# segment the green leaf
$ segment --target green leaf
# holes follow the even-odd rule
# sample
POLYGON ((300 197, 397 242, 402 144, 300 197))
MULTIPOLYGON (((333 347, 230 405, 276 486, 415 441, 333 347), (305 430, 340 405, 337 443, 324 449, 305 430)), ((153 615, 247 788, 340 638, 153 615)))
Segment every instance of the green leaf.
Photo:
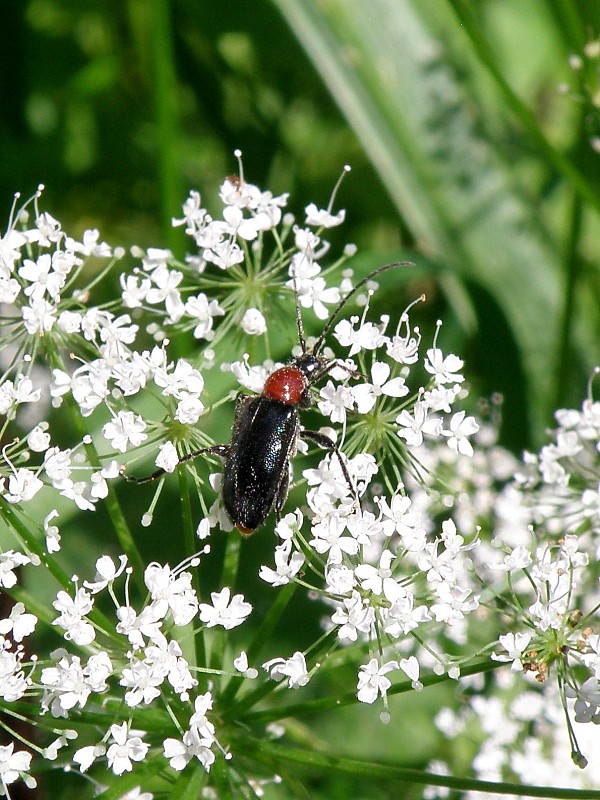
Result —
MULTIPOLYGON (((455 41, 460 35, 465 49, 464 33, 440 0, 369 0, 312 2, 305 0, 273 0, 308 53, 363 146, 421 250, 462 281, 476 281, 496 299, 512 329, 529 379, 528 400, 539 432, 547 421, 555 366, 562 301, 559 245, 545 229, 537 205, 543 201, 522 191, 519 164, 508 161, 501 142, 495 140, 495 121, 483 118, 474 80, 459 77, 465 65, 440 37, 439 16, 455 41)), ((504 102, 497 105, 507 128, 515 109, 534 137, 540 170, 558 169, 588 201, 598 208, 599 195, 566 157, 537 129, 535 119, 503 82, 504 102)), ((494 62, 490 55, 482 72, 486 72, 494 62)), ((477 63, 477 53, 470 53, 472 63, 477 63)))

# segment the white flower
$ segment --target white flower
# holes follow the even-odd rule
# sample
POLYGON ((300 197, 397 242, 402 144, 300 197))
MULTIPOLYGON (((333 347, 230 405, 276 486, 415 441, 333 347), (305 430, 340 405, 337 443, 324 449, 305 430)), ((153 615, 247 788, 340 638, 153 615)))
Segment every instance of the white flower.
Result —
POLYGON ((459 371, 464 367, 464 362, 453 353, 444 358, 441 349, 435 347, 428 350, 424 365, 426 370, 435 377, 436 383, 446 384, 449 383, 463 383, 464 377, 459 371))
POLYGON ((380 666, 377 659, 373 658, 365 665, 361 665, 359 672, 357 690, 357 697, 360 702, 371 704, 376 700, 379 694, 384 698, 391 685, 391 681, 385 676, 389 672, 399 668, 398 661, 388 661, 380 666))
POLYGON ((327 287, 324 279, 319 276, 312 280, 303 282, 297 287, 298 293, 298 300, 301 306, 305 308, 313 308, 314 313, 320 320, 326 320, 329 314, 325 304, 333 304, 339 302, 340 296, 338 287, 327 287))
POLYGON ((254 668, 250 668, 247 655, 245 651, 241 651, 240 655, 232 661, 236 670, 243 674, 246 678, 255 679, 258 675, 258 671, 254 668))
POLYGON ((385 632, 394 638, 406 635, 416 628, 423 622, 431 619, 428 609, 425 605, 414 607, 414 594, 394 580, 389 578, 384 580, 383 585, 384 595, 390 603, 390 608, 382 610, 381 615, 385 632))
POLYGON ((48 333, 51 330, 56 320, 56 308, 43 298, 37 300, 32 297, 30 300, 30 305, 22 308, 21 312, 26 330, 31 335, 48 333))
POLYGON ((200 732, 195 726, 191 726, 190 730, 186 731, 183 736, 183 742, 173 738, 167 738, 163 743, 163 749, 164 757, 169 760, 170 767, 178 771, 182 771, 194 756, 203 766, 207 773, 215 760, 215 756, 210 747, 215 740, 212 738, 203 737, 200 732))
POLYGON ((155 669, 153 665, 137 659, 132 659, 129 667, 123 667, 120 685, 128 689, 124 696, 126 704, 130 707, 134 707, 142 703, 149 704, 160 695, 159 687, 164 679, 164 671, 155 669))
MULTIPOLYGON (((412 504, 411 497, 397 493, 392 496, 390 504, 384 497, 379 498, 378 504, 382 514, 394 525, 393 529, 400 535, 403 547, 413 553, 418 553, 425 549, 426 543, 426 534, 422 512, 418 510, 412 510, 412 504)), ((386 527, 386 519, 382 524, 386 527)))
POLYGON ((252 610, 251 604, 245 601, 242 594, 238 594, 231 598, 231 592, 229 587, 225 587, 219 592, 211 592, 212 605, 206 604, 200 604, 199 609, 199 615, 201 620, 206 623, 207 627, 212 627, 220 625, 229 630, 243 623, 252 610))
POLYGON ((490 657, 494 660, 503 662, 508 661, 512 661, 511 670, 516 671, 523 671, 523 664, 521 658, 522 654, 529 644, 531 637, 530 633, 517 632, 516 634, 510 633, 499 636, 498 643, 508 652, 499 654, 492 653, 490 657))
POLYGON ((42 705, 42 709, 50 709, 53 716, 67 718, 70 711, 77 706, 83 708, 92 692, 104 692, 108 686, 106 682, 112 671, 112 664, 110 659, 104 651, 90 657, 86 666, 82 665, 79 657, 67 654, 62 648, 51 654, 56 661, 55 666, 47 667, 42 670, 40 681, 45 690, 42 705))
POLYGON ((359 317, 351 317, 350 320, 341 320, 335 327, 333 335, 337 339, 341 346, 350 348, 348 355, 352 356, 364 349, 371 351, 377 349, 386 343, 387 339, 378 327, 373 323, 364 321, 360 324, 359 328, 355 330, 354 326, 359 322, 359 317))
POLYGON ((600 687, 596 678, 590 677, 575 691, 569 687, 567 689, 567 696, 576 697, 574 707, 575 715, 574 720, 579 723, 585 723, 592 722, 596 724, 600 723, 600 687))
POLYGON ((96 574, 94 582, 84 581, 83 585, 95 594, 102 590, 123 573, 127 564, 127 558, 124 554, 119 557, 119 566, 117 567, 110 556, 105 555, 99 558, 96 562, 96 574))
POLYGON ((414 404, 414 414, 412 415, 406 409, 395 419, 400 428, 396 434, 405 440, 408 446, 418 447, 423 443, 424 434, 435 436, 439 436, 442 432, 442 421, 435 417, 428 416, 428 410, 425 403, 419 401, 414 404))
POLYGON ((399 662, 400 669, 404 671, 411 681, 412 686, 415 690, 419 691, 423 689, 423 685, 419 680, 420 668, 418 660, 415 656, 412 656, 407 659, 403 658, 399 662))
POLYGON ((27 436, 27 444, 29 448, 35 452, 43 452, 49 448, 51 439, 49 434, 47 432, 41 425, 37 425, 27 436))
POLYGON ((291 539, 287 539, 280 545, 275 548, 275 561, 276 569, 274 570, 262 565, 260 571, 260 577, 265 581, 275 586, 279 586, 287 584, 301 569, 305 561, 305 555, 297 551, 292 552, 292 543, 291 539))
POLYGON ((272 680, 280 681, 287 677, 289 688, 298 688, 306 685, 309 681, 309 676, 305 659, 302 652, 296 651, 290 659, 279 658, 275 658, 268 661, 262 665, 265 670, 269 672, 272 680))
POLYGON ((221 316, 225 314, 224 310, 215 299, 209 301, 207 297, 203 292, 196 296, 188 298, 185 305, 185 313, 190 316, 196 319, 197 323, 193 333, 195 338, 210 341, 214 338, 213 323, 214 316, 221 316))
POLYGON ((60 533, 58 527, 50 524, 52 520, 59 516, 57 509, 53 509, 45 516, 43 523, 43 527, 46 534, 46 546, 48 553, 60 552, 60 533))
POLYGON ((38 493, 43 486, 42 481, 32 472, 28 469, 23 467, 18 469, 10 475, 8 482, 8 491, 3 495, 9 503, 14 504, 29 501, 38 493))
POLYGON ((106 755, 109 766, 115 775, 120 775, 124 772, 131 771, 133 767, 132 761, 142 761, 146 756, 149 746, 137 735, 138 731, 129 731, 127 723, 124 722, 120 725, 115 724, 110 726, 110 732, 113 743, 109 745, 106 755))
POLYGON ((345 219, 345 210, 341 209, 336 215, 331 214, 330 210, 318 209, 315 203, 310 203, 305 208, 306 220, 306 224, 318 227, 330 228, 341 224, 345 219))
POLYGON ((70 640, 81 646, 89 645, 95 638, 95 631, 92 625, 84 620, 84 616, 93 609, 93 601, 88 593, 80 587, 72 599, 65 591, 59 591, 56 599, 53 603, 53 606, 61 615, 52 622, 65 630, 65 639, 70 640))
POLYGON ((472 596, 471 590, 462 588, 458 586, 453 586, 441 581, 434 586, 441 602, 432 604, 430 609, 438 622, 442 621, 451 626, 456 622, 463 619, 465 614, 475 610, 479 605, 479 601, 477 596, 472 596))
POLYGON ((170 609, 175 625, 182 626, 187 624, 193 619, 197 612, 198 606, 196 595, 192 587, 192 575, 187 572, 176 573, 167 565, 162 566, 153 562, 145 569, 144 580, 151 594, 154 608, 155 619, 164 617, 170 609))
POLYGON ((30 558, 24 554, 11 550, 0 553, 0 586, 9 589, 16 585, 17 581, 17 577, 14 571, 19 567, 30 563, 30 558))
POLYGON ((246 311, 241 321, 242 330, 249 335, 263 335, 267 330, 266 321, 264 315, 256 308, 249 308, 246 311))
POLYGON ((358 412, 364 414, 369 412, 375 404, 378 398, 384 395, 392 397, 401 397, 407 395, 409 390, 403 377, 397 377, 388 382, 391 369, 388 363, 382 362, 374 362, 371 369, 371 373, 372 383, 364 383, 352 387, 351 392, 354 398, 358 412))
POLYGON ((502 563, 498 564, 488 564, 488 567, 493 570, 511 572, 528 567, 532 562, 532 558, 528 549, 521 545, 519 545, 512 550, 509 554, 505 555, 502 563))
POLYGON ((340 626, 338 630, 338 637, 342 643, 356 642, 359 633, 369 634, 375 621, 375 613, 373 608, 362 598, 358 592, 354 591, 351 597, 343 600, 343 605, 338 607, 333 614, 331 619, 334 624, 340 626))
POLYGON ((173 473, 179 462, 179 457, 176 448, 172 442, 167 441, 160 446, 158 455, 155 461, 156 466, 168 473, 173 473))
POLYGON ((196 395, 190 395, 186 396, 182 394, 179 400, 175 414, 175 419, 182 424, 193 425, 197 423, 204 410, 204 405, 196 395))
POLYGON ((355 569, 355 574, 363 590, 372 592, 373 594, 380 595, 383 590, 383 580, 392 576, 391 565, 395 558, 394 554, 390 550, 384 549, 381 554, 378 567, 368 564, 359 564, 355 569))
POLYGON ((157 369, 154 376, 154 380, 157 385, 162 388, 164 396, 173 396, 178 399, 186 398, 192 395, 196 396, 200 395, 204 387, 204 380, 200 372, 184 359, 180 358, 176 363, 174 369, 170 370, 171 364, 166 368, 157 369))
POLYGON ((319 394, 322 399, 318 401, 318 407, 322 414, 329 417, 332 422, 344 423, 346 418, 346 410, 354 408, 354 399, 350 389, 344 386, 336 386, 329 380, 325 386, 320 390, 319 394))
POLYGON ((173 324, 180 320, 184 313, 185 309, 180 293, 177 288, 183 278, 183 274, 180 271, 168 269, 163 263, 151 271, 150 278, 153 285, 147 292, 146 297, 146 301, 151 304, 160 304, 164 303, 165 309, 168 314, 168 321, 173 324))
MULTIPOLYGON (((31 754, 25 751, 14 752, 14 743, 11 743, 5 746, 0 746, 0 783, 3 788, 17 780, 30 769, 31 758, 31 754)), ((31 787, 36 785, 28 782, 31 787)), ((6 794, 6 790, 1 793, 6 794)))
POLYGON ((148 437, 144 432, 146 424, 140 415, 135 415, 130 411, 120 411, 111 422, 105 424, 102 429, 103 436, 109 441, 116 450, 125 453, 129 445, 138 446, 148 437))
POLYGON ((12 608, 9 617, 4 619, 0 620, 0 634, 4 636, 10 632, 15 642, 21 642, 24 638, 32 633, 37 623, 38 619, 34 614, 25 613, 25 607, 23 603, 17 601, 12 608))
POLYGON ((106 753, 106 749, 102 743, 81 748, 76 751, 73 756, 73 761, 79 765, 80 772, 83 773, 87 771, 97 758, 101 757, 106 753))
POLYGON ((461 411, 454 414, 450 421, 450 429, 441 431, 443 435, 448 437, 448 445, 452 451, 462 455, 473 456, 473 448, 467 437, 471 436, 479 430, 479 426, 474 417, 465 417, 465 411, 461 411))
POLYGON ((308 543, 320 554, 329 553, 329 563, 342 563, 342 553, 349 555, 357 555, 359 548, 359 544, 356 538, 350 535, 344 535, 346 531, 346 519, 330 515, 325 517, 312 526, 313 539, 308 543))

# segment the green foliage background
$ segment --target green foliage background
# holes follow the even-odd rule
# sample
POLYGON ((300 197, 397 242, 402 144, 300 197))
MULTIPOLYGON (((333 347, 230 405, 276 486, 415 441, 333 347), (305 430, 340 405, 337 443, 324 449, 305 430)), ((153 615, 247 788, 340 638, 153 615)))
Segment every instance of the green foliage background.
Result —
MULTIPOLYGON (((347 224, 333 233, 334 245, 353 240, 359 247, 358 270, 362 272, 393 259, 411 257, 419 264, 414 276, 394 298, 398 311, 424 290, 429 301, 419 312, 426 332, 439 316, 444 320, 443 345, 465 358, 474 396, 504 395, 502 441, 516 451, 538 445, 556 407, 580 404, 592 368, 599 362, 600 157, 590 142, 600 131, 600 117, 592 98, 600 89, 597 61, 587 59, 579 73, 569 68, 568 57, 600 34, 600 3, 578 0, 233 0, 24 0, 3 5, 0 62, 0 208, 7 213, 15 190, 27 197, 41 181, 47 187, 42 204, 73 234, 97 226, 110 244, 168 246, 182 254, 184 241, 169 225, 190 188, 199 188, 209 209, 216 209, 219 181, 237 170, 231 151, 242 148, 247 179, 275 192, 292 191, 292 208, 299 213, 309 200, 324 206, 344 164, 353 167, 340 192, 338 205, 347 208, 347 224)), ((440 701, 433 693, 411 712, 411 726, 382 730, 374 715, 357 708, 321 722, 324 741, 346 753, 422 766, 440 744, 429 721, 440 701)), ((317 771, 307 779, 311 797, 386 797, 387 786, 325 777, 317 771)), ((77 560, 103 546, 100 521, 72 522, 77 560)), ((253 571, 262 554, 250 547, 247 557, 253 571)), ((150 538, 143 549, 152 558, 161 558, 150 538)))

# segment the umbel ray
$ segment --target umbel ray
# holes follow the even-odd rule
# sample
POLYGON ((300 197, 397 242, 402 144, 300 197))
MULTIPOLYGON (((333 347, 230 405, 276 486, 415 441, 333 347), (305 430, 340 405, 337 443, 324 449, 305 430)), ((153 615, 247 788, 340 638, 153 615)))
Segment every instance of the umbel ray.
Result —
MULTIPOLYGON (((378 268, 359 281, 336 305, 312 349, 307 347, 297 291, 294 284, 296 316, 301 355, 293 358, 284 366, 276 369, 267 377, 261 395, 240 395, 237 400, 230 444, 215 445, 196 450, 180 458, 179 465, 203 455, 212 454, 224 459, 222 499, 228 517, 243 535, 249 535, 262 526, 273 508, 278 521, 288 493, 290 459, 295 455, 298 437, 311 441, 320 447, 336 454, 346 481, 353 487, 340 451, 335 442, 321 433, 304 429, 300 432, 300 409, 308 409, 312 404, 311 388, 338 365, 344 367, 344 363, 321 355, 326 337, 346 304, 373 278, 385 271, 402 266, 413 266, 412 262, 394 262, 378 268)), ((123 476, 129 481, 137 483, 152 482, 166 472, 161 468, 146 477, 123 476)))

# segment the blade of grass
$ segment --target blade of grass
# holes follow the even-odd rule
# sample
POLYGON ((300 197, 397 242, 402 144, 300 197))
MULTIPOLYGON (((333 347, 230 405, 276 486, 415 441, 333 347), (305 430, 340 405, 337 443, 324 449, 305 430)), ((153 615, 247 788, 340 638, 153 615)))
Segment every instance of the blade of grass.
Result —
POLYGON ((580 790, 548 786, 533 786, 503 782, 484 781, 471 778, 459 778, 403 767, 325 754, 306 749, 285 746, 262 740, 256 743, 248 739, 247 747, 257 759, 266 759, 284 762, 289 761, 311 767, 319 772, 328 771, 357 776, 366 780, 397 781, 410 784, 441 786, 463 792, 468 791, 477 791, 492 794, 506 794, 519 797, 564 798, 564 800, 597 800, 600 796, 600 790, 580 790))
MULTIPOLYGON (((559 247, 550 237, 540 221, 537 206, 519 190, 513 164, 507 162, 502 148, 485 130, 477 112, 477 98, 470 97, 441 41, 430 33, 420 5, 406 0, 381 0, 376 3, 359 0, 350 4, 337 0, 322 4, 293 0, 274 0, 308 53, 358 137, 421 248, 461 278, 479 281, 496 299, 513 330, 529 380, 529 402, 538 435, 548 420, 552 394, 561 302, 559 247), (534 324, 535 319, 544 319, 544 325, 534 324)), ((598 197, 567 157, 558 152, 539 133, 537 137, 543 156, 559 167, 591 204, 600 208, 598 197)), ((589 341, 586 356, 593 361, 589 341)))

